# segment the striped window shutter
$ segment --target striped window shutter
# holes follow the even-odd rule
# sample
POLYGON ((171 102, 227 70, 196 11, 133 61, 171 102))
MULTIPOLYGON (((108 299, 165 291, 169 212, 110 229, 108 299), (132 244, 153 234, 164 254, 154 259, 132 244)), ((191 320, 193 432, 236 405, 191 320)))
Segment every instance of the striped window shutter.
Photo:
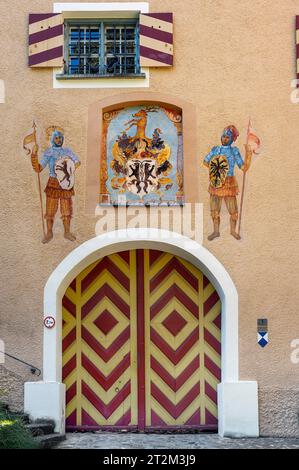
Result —
MULTIPOLYGON (((297 76, 297 80, 299 80, 299 15, 297 15, 296 18, 296 66, 297 76)), ((299 87, 299 83, 297 83, 297 87, 299 87)))
POLYGON ((173 66, 173 13, 151 13, 149 14, 140 14, 139 20, 140 34, 140 65, 146 67, 156 67, 173 66))
POLYGON ((63 67, 63 43, 64 39, 63 20, 62 14, 48 13, 41 14, 29 14, 29 67, 63 67))

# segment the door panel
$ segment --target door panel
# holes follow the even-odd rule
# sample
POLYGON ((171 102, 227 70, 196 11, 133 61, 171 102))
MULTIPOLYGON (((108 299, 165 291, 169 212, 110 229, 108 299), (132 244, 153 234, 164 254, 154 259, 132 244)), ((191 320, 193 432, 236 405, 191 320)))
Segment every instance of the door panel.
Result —
POLYGON ((218 294, 205 276, 190 263, 174 255, 154 250, 132 250, 108 256, 94 263, 77 276, 67 290, 63 299, 63 380, 66 385, 66 424, 68 429, 87 429, 136 427, 140 430, 203 428, 217 429, 217 385, 220 380, 220 359, 221 307, 218 294))
POLYGON ((144 250, 145 278, 145 302, 146 346, 146 425, 150 428, 179 427, 208 427, 217 425, 217 384, 220 378, 220 302, 216 291, 199 270, 186 261, 173 255, 152 250, 144 250))
POLYGON ((137 342, 135 325, 136 321, 136 252, 132 251, 108 256, 88 267, 70 285, 63 300, 63 380, 66 385, 66 426, 75 428, 116 426, 115 427, 137 426, 137 379, 136 346, 137 342))

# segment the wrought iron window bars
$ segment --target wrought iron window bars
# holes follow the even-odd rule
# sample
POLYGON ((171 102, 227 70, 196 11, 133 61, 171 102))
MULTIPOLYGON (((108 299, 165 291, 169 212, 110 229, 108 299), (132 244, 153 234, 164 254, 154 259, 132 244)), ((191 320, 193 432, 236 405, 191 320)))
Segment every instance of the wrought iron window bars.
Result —
POLYGON ((72 77, 77 76, 115 77, 140 75, 138 27, 137 21, 116 21, 109 20, 98 22, 67 22, 65 30, 65 40, 66 44, 64 62, 64 76, 72 77))

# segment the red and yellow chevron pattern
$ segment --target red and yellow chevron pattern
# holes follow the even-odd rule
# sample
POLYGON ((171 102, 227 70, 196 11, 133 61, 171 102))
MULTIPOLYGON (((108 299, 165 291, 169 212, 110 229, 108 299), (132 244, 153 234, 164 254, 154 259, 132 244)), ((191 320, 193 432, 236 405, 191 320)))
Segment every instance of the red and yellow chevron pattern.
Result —
POLYGON ((221 307, 218 295, 211 284, 198 269, 184 260, 171 254, 145 250, 145 287, 146 291, 145 312, 147 329, 146 333, 147 355, 146 361, 148 365, 146 385, 146 427, 200 427, 217 426, 217 385, 220 380, 221 355, 220 344, 220 329, 221 307))
POLYGON ((137 409, 136 348, 137 342, 135 325, 136 321, 136 305, 135 251, 110 255, 88 267, 71 283, 63 299, 63 381, 66 385, 66 424, 69 428, 119 426, 137 425, 137 409))
POLYGON ((141 429, 182 428, 191 427, 211 429, 217 427, 217 385, 220 380, 221 367, 220 346, 221 320, 221 304, 217 293, 206 277, 190 263, 172 254, 151 250, 133 250, 108 256, 88 267, 71 283, 63 299, 63 379, 67 389, 66 423, 69 429, 117 427, 137 427, 141 429))

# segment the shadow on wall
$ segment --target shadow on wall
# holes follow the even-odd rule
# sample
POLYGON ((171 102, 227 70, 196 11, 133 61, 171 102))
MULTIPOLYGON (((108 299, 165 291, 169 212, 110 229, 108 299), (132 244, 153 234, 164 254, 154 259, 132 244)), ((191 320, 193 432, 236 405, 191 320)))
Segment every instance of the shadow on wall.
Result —
POLYGON ((13 411, 23 411, 24 397, 24 382, 30 378, 30 380, 34 380, 31 374, 26 372, 22 375, 13 372, 2 365, 0 365, 0 401, 5 404, 9 405, 10 409, 13 411))

